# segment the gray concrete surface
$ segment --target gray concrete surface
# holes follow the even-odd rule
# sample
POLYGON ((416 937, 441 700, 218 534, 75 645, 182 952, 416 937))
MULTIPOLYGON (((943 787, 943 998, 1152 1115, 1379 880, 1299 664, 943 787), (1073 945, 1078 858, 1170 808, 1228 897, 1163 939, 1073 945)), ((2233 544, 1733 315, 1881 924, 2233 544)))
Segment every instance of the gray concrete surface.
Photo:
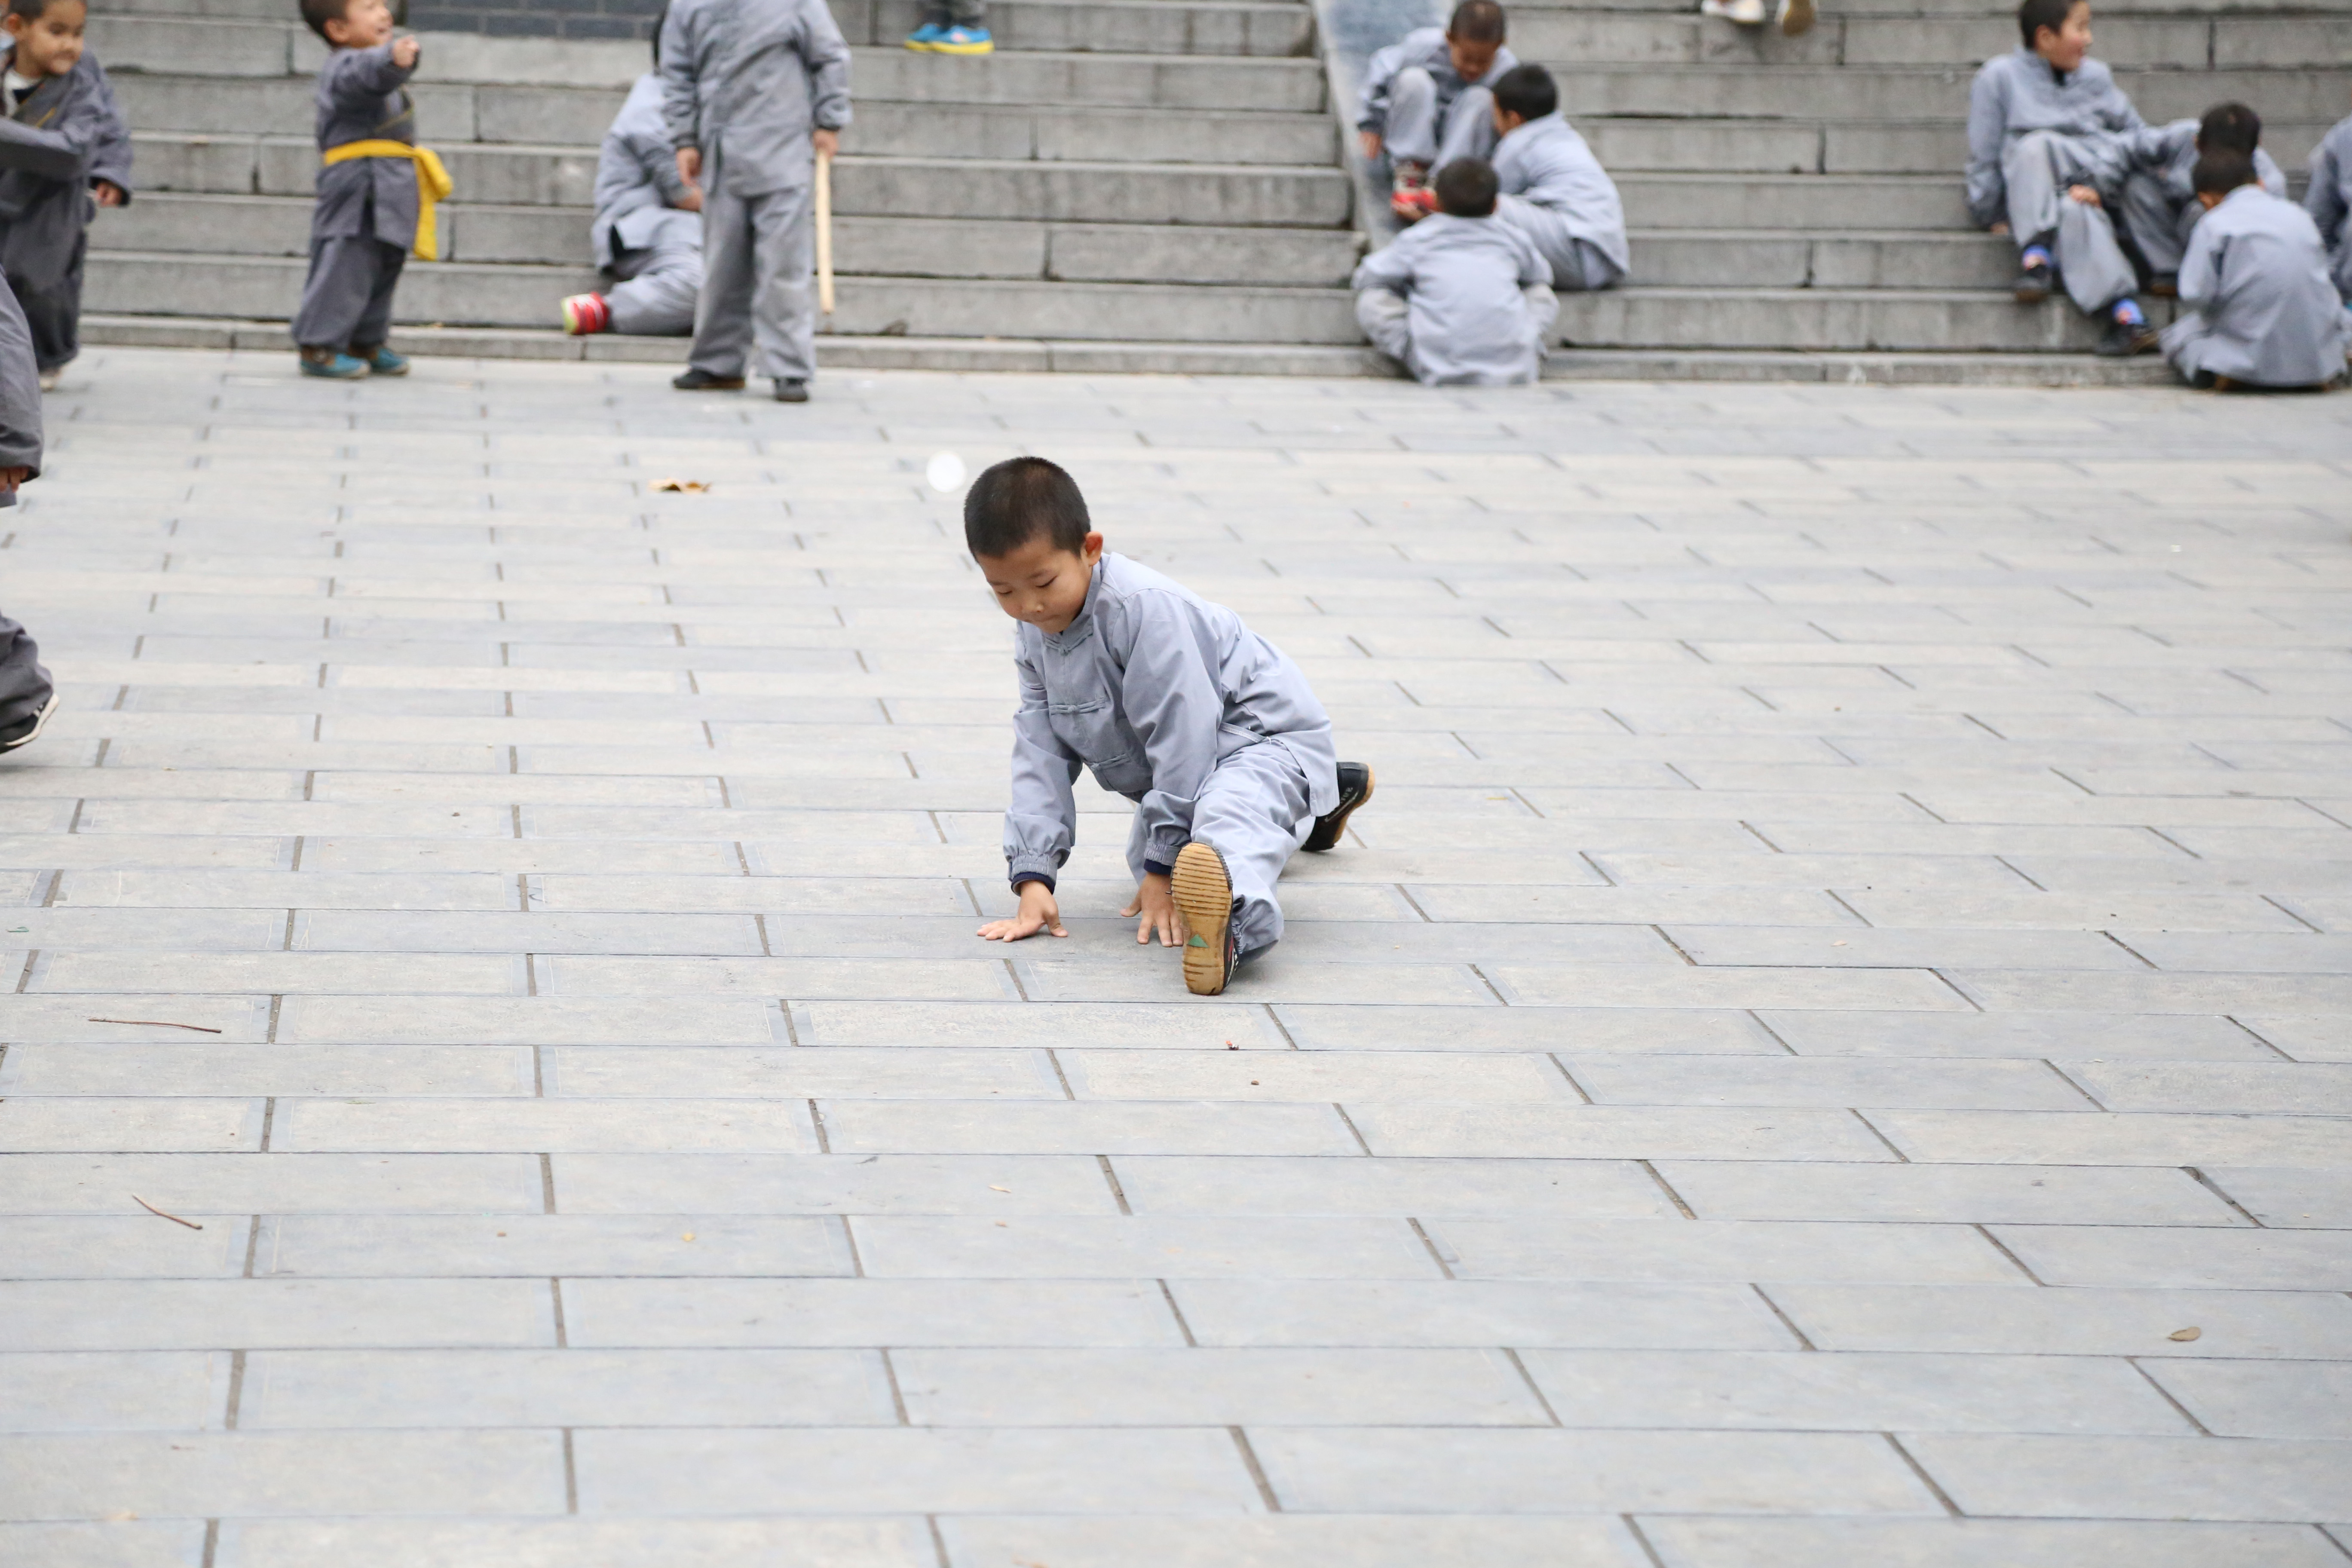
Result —
POLYGON ((1580 384, 1454 394, 1383 382, 828 373, 810 406, 672 395, 658 366, 425 360, 404 383, 302 384, 286 355, 96 350, 53 396, 51 468, 0 525, 0 601, 40 637, 69 705, 0 775, 0 1563, 53 1567, 1491 1568, 2322 1567, 2352 1552, 2352 654, 2346 646, 2348 401, 2128 391, 1580 384), (1288 879, 1289 940, 1226 997, 1201 1001, 1118 921, 1121 804, 1092 793, 1065 889, 1074 936, 997 950, 972 934, 1001 888, 1009 637, 923 468, 1029 449, 1071 466, 1113 543, 1239 608, 1302 662, 1381 787, 1345 844, 1288 879))

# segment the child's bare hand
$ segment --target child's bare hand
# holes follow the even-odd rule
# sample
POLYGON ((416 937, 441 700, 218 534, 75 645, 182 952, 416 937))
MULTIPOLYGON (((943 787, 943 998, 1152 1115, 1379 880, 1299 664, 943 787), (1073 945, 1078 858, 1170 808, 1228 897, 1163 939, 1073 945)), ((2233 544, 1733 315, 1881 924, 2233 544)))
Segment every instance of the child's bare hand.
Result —
POLYGON ((1019 910, 1013 918, 984 923, 977 932, 982 939, 1013 942, 1035 935, 1042 930, 1057 938, 1069 935, 1060 921, 1057 903, 1052 891, 1043 882, 1032 881, 1021 885, 1019 910))
POLYGON ((30 469, 24 466, 0 467, 0 490, 15 490, 26 482, 30 474, 30 469))
POLYGON ((674 205, 680 210, 699 213, 704 207, 704 194, 698 187, 688 185, 674 205))
POLYGON ((2070 199, 2078 204, 2095 207, 2103 205, 2099 193, 2095 188, 2085 184, 2074 184, 2068 188, 2067 195, 2070 199))
POLYGON ((95 198, 99 205, 105 207, 118 207, 123 205, 127 199, 127 195, 121 187, 111 182, 101 179, 94 183, 95 198))
POLYGON ((698 147, 682 147, 676 150, 675 156, 677 170, 682 182, 690 188, 698 188, 701 158, 698 147))
POLYGON ((1379 159, 1383 146, 1383 141, 1380 132, 1370 130, 1360 131, 1360 145, 1364 158, 1369 162, 1379 159))
POLYGON ((421 47, 419 39, 415 35, 399 37, 391 45, 391 56, 394 63, 404 68, 413 68, 418 60, 421 47))
POLYGON ((812 140, 815 153, 829 158, 837 155, 839 149, 839 134, 837 131, 819 128, 813 132, 812 140))
POLYGON ((1139 943, 1148 943, 1156 931, 1162 946, 1181 946, 1189 934, 1181 914, 1173 902, 1171 878, 1159 873, 1147 872, 1139 884, 1135 899, 1120 913, 1125 917, 1139 918, 1136 939, 1139 943))

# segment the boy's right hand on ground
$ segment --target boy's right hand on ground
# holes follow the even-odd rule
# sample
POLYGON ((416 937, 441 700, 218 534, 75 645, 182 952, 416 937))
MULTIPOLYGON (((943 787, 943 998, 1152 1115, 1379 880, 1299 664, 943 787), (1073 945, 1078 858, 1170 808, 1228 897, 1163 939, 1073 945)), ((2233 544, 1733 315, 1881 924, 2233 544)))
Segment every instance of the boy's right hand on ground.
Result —
POLYGON ((984 923, 977 932, 982 939, 1013 942, 1033 936, 1043 930, 1056 937, 1067 937, 1068 933, 1062 924, 1055 894, 1043 882, 1032 881, 1021 885, 1019 910, 1013 917, 984 923))
POLYGON ((398 38, 391 45, 391 57, 394 63, 404 68, 413 68, 416 64, 420 52, 420 41, 416 36, 412 35, 398 38))

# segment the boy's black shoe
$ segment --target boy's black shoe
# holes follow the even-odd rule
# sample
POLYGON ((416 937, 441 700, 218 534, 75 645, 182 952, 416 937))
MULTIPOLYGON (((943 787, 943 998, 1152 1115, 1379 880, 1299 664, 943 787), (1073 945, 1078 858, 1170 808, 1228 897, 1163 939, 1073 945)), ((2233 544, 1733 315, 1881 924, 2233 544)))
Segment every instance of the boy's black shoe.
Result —
POLYGON ((2178 298, 2178 274, 2168 272, 2159 272, 2153 274, 2147 289, 2149 295, 2161 298, 2178 298))
POLYGON ((40 710, 31 717, 0 732, 0 752, 15 750, 29 743, 37 738, 61 707, 61 698, 53 690, 51 695, 40 710))
POLYGON ((2149 352, 2158 346, 2158 330, 2145 321, 2112 321, 2094 350, 2103 357, 2128 357, 2149 352))
POLYGON ((673 379, 672 385, 677 390, 692 392, 700 391, 740 391, 745 386, 745 381, 741 376, 729 377, 718 376, 698 368, 690 368, 686 372, 673 379))
POLYGON ((1351 813, 1372 796, 1375 784, 1373 771, 1367 763, 1339 763, 1337 769, 1339 801, 1331 812, 1318 818, 1301 848, 1312 852, 1326 852, 1338 843, 1351 813))
POLYGON ((811 395, 805 380, 784 378, 776 378, 773 384, 773 400, 783 403, 806 403, 811 395))
POLYGON ((2052 267, 2045 261, 2037 261, 2022 268, 2013 287, 2014 299, 2021 303, 2038 303, 2047 299, 2053 289, 2053 276, 2052 267))
POLYGON ((1210 845, 1196 841, 1185 845, 1177 856, 1171 879, 1173 899, 1190 931, 1183 952, 1183 973, 1188 990, 1197 995, 1221 994, 1232 977, 1239 960, 1237 940, 1232 929, 1233 896, 1230 877, 1222 856, 1210 845))

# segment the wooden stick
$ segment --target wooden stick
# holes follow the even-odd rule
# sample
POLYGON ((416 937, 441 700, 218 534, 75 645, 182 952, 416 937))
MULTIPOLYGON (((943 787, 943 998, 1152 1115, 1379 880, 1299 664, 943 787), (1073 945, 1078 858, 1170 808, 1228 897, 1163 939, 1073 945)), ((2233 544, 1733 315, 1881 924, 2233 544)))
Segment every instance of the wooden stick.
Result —
POLYGON ((157 1208, 134 1194, 131 1194, 132 1199, 151 1213, 192 1229, 200 1231, 205 1227, 201 1225, 185 1219, 157 1208))
POLYGON ((170 1021, 152 1020, 136 1020, 92 1017, 85 1021, 96 1023, 128 1025, 142 1026, 167 1026, 199 1032, 219 1034, 224 1031, 220 1028, 170 1021))
POLYGON ((821 151, 817 153, 814 173, 814 205, 816 262, 821 311, 829 317, 835 310, 835 300, 833 247, 833 216, 831 178, 831 155, 821 151))

